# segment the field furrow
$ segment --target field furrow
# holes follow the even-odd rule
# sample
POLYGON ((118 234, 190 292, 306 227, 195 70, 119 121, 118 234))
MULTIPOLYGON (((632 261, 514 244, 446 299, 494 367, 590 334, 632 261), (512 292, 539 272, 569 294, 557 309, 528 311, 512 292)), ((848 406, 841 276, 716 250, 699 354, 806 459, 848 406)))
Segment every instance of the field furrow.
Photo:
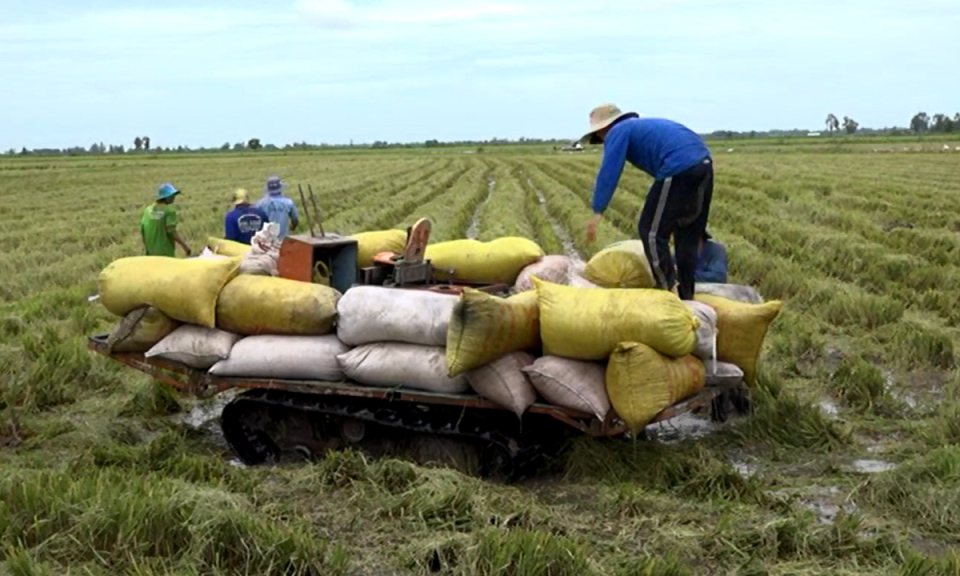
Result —
POLYGON ((476 214, 477 208, 489 193, 492 168, 481 164, 470 165, 467 170, 451 180, 428 201, 416 204, 415 208, 398 221, 397 227, 411 224, 420 218, 429 218, 431 222, 430 242, 437 242, 464 238, 476 214))
POLYGON ((524 191, 521 187, 515 175, 502 163, 492 175, 492 193, 489 198, 482 206, 480 214, 478 230, 478 240, 487 241, 506 236, 519 236, 536 240, 538 236, 535 232, 532 223, 528 218, 526 210, 520 208, 524 200, 524 191))
POLYGON ((391 226, 420 202, 431 198, 445 189, 454 180, 466 171, 467 167, 453 163, 448 161, 407 182, 390 184, 379 197, 359 199, 354 205, 330 217, 331 226, 340 228, 346 234, 377 229, 384 226, 391 226))
POLYGON ((545 197, 542 192, 533 185, 521 166, 517 165, 510 165, 510 176, 515 179, 522 190, 525 214, 532 227, 537 241, 547 254, 565 254, 572 257, 580 258, 569 234, 551 213, 545 197))

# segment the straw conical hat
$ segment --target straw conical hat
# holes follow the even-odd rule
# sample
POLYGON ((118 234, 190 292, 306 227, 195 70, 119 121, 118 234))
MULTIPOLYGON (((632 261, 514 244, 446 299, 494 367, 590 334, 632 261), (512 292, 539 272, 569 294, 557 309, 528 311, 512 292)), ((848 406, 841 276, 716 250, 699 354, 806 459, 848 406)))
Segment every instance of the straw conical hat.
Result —
POLYGON ((622 112, 615 104, 607 103, 596 107, 592 110, 589 116, 589 131, 581 137, 580 142, 588 141, 594 145, 600 142, 594 138, 595 133, 600 130, 607 127, 620 118, 628 116, 639 116, 634 112, 622 112))

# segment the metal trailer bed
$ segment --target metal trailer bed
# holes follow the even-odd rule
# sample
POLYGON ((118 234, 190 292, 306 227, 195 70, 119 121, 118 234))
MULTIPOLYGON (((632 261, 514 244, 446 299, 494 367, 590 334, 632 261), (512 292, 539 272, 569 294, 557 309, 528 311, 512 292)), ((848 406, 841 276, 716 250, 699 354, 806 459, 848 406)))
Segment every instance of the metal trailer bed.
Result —
MULTIPOLYGON (((455 436, 496 444, 502 458, 514 463, 524 453, 535 452, 546 441, 559 433, 556 426, 551 427, 547 422, 562 423, 568 433, 575 431, 595 437, 613 437, 625 434, 628 430, 626 425, 614 417, 602 421, 594 416, 564 407, 540 402, 530 405, 523 418, 536 420, 533 428, 544 428, 543 434, 529 434, 521 431, 515 414, 475 394, 450 394, 429 392, 414 389, 367 386, 349 381, 296 380, 220 377, 179 363, 158 358, 147 358, 141 353, 111 352, 107 344, 107 334, 88 336, 88 349, 147 374, 162 383, 198 398, 208 398, 230 389, 247 390, 224 408, 221 423, 225 437, 244 462, 254 464, 275 460, 279 449, 259 431, 244 422, 249 417, 233 407, 253 403, 261 410, 264 406, 310 412, 326 416, 366 421, 368 425, 390 426, 429 435, 455 436), (435 411, 429 418, 421 413, 426 407, 435 411), (473 419, 463 417, 468 413, 474 415, 473 419)), ((706 386, 696 394, 662 410, 646 424, 654 424, 700 408, 709 409, 712 420, 725 421, 731 400, 736 407, 742 391, 742 382, 706 386)), ((506 466, 512 470, 519 466, 506 466)))

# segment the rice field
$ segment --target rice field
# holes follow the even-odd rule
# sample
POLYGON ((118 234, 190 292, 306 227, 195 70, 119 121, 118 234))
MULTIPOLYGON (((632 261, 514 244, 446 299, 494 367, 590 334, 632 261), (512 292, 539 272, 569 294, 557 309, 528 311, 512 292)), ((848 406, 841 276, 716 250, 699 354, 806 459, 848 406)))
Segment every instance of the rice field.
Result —
POLYGON ((195 251, 221 230, 233 187, 247 187, 255 198, 266 176, 276 172, 288 182, 299 207, 296 183, 313 185, 327 230, 345 234, 408 225, 421 216, 433 219, 432 241, 521 235, 535 240, 549 253, 567 253, 585 259, 611 242, 632 237, 649 179, 629 165, 593 245, 583 239, 598 153, 562 154, 543 148, 294 152, 0 159, 0 365, 0 574, 246 574, 559 576, 572 575, 960 575, 960 380, 957 373, 960 306, 960 152, 910 144, 874 152, 873 145, 847 148, 782 145, 715 145, 716 183, 710 228, 729 249, 731 282, 754 285, 764 297, 786 303, 766 338, 753 414, 716 425, 694 415, 653 428, 650 441, 577 441, 540 476, 506 487, 445 469, 337 452, 316 463, 238 467, 215 430, 218 404, 180 398, 133 369, 123 369, 85 350, 86 335, 107 331, 116 319, 91 301, 99 271, 115 258, 141 253, 137 219, 161 181, 171 180, 180 188, 181 233, 195 251))

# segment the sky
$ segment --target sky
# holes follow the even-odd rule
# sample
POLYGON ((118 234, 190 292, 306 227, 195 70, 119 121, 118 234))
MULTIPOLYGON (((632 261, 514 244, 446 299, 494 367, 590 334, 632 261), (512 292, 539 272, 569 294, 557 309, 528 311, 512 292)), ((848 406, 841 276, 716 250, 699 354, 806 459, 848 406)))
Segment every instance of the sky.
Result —
POLYGON ((642 115, 672 118, 704 134, 715 130, 822 129, 827 113, 852 117, 864 127, 905 126, 917 111, 960 113, 960 81, 955 62, 960 50, 960 1, 951 0, 429 0, 39 0, 0 0, 0 149, 87 146, 95 142, 130 145, 136 136, 149 135, 153 146, 217 146, 258 137, 263 144, 446 140, 502 138, 578 138, 586 129, 591 108, 606 101, 642 115))

